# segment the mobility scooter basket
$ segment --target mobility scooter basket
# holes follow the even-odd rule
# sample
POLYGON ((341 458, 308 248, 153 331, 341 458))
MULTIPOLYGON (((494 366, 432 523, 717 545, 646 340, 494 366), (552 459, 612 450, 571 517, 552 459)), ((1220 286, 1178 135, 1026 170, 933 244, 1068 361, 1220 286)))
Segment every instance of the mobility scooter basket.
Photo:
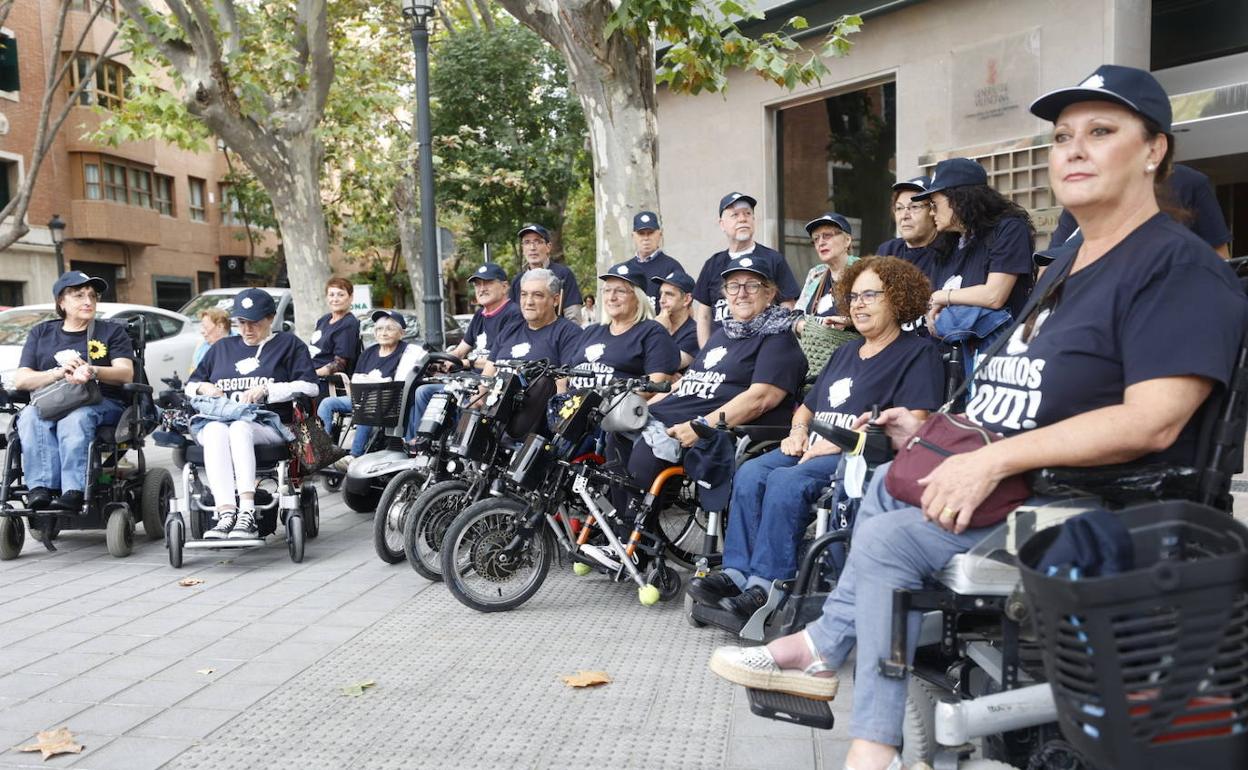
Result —
POLYGON ((357 425, 391 428, 398 425, 405 385, 402 381, 377 383, 351 383, 352 421, 357 425))

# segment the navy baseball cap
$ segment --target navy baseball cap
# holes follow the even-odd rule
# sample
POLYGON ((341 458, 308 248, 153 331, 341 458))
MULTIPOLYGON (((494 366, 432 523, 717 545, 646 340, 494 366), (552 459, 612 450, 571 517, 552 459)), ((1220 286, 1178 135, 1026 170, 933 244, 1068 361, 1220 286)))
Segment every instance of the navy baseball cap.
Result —
POLYGON ((267 291, 257 288, 248 288, 236 295, 231 313, 231 318, 238 318, 254 322, 276 313, 276 303, 271 295, 267 291))
POLYGON ((658 215, 654 212, 650 211, 641 211, 634 216, 633 221, 633 232, 662 229, 658 215))
POLYGON ((718 212, 721 216, 723 211, 733 206, 737 203, 741 201, 747 202, 752 209, 756 207, 757 201, 753 197, 737 192, 731 192, 726 195, 720 200, 718 212))
POLYGON ((764 260, 755 258, 750 254, 746 254, 730 261, 725 269, 720 274, 722 278, 735 271, 745 271, 752 272, 770 281, 775 281, 769 264, 764 260))
POLYGON ((931 180, 929 176, 924 175, 905 180, 899 181, 893 184, 892 189, 894 191, 912 190, 916 192, 926 192, 931 185, 931 180))
POLYGON ((678 270, 669 273, 665 276, 661 277, 657 276, 650 278, 652 282, 660 284, 667 283, 672 285, 679 289, 686 294, 691 293, 694 289, 696 284, 694 279, 688 274, 682 270, 678 270))
POLYGON ((627 263, 621 263, 611 267, 606 273, 603 273, 598 276, 601 281, 609 278, 616 278, 624 280, 645 291, 646 287, 646 275, 636 268, 630 268, 627 263))
POLYGON ((99 294, 103 294, 108 288, 108 284, 104 279, 90 276, 82 271, 73 270, 63 273, 54 284, 52 292, 54 300, 59 297, 62 291, 66 289, 87 285, 93 286, 99 294))
POLYGON ((1122 105, 1158 125, 1164 133, 1171 134, 1172 112, 1170 101, 1166 91, 1151 73, 1137 68, 1107 64, 1099 67, 1089 76, 1076 86, 1054 90, 1036 99, 1030 106, 1030 111, 1039 118, 1055 123, 1062 111, 1069 105, 1085 101, 1109 101, 1122 105))
POLYGON ((407 323, 405 318, 402 314, 395 310, 380 309, 374 311, 371 315, 371 320, 375 323, 383 318, 388 318, 396 323, 403 329, 407 329, 407 323))
POLYGON ((852 228, 847 218, 842 215, 832 212, 828 212, 809 222, 804 226, 809 235, 819 226, 830 225, 837 227, 846 234, 852 235, 852 228))
POLYGON ((551 240, 549 232, 546 228, 539 224, 527 224, 518 233, 518 238, 522 238, 527 233, 533 233, 538 235, 548 242, 551 240))
POLYGON ((987 185, 987 173, 983 166, 976 161, 966 158, 951 158, 939 162, 935 168, 930 187, 926 190, 913 196, 911 200, 917 201, 929 199, 934 193, 951 188, 978 185, 987 185))
POLYGON ((467 280, 470 282, 477 280, 489 281, 490 280, 506 282, 508 280, 506 272, 496 263, 491 262, 481 265, 467 280))

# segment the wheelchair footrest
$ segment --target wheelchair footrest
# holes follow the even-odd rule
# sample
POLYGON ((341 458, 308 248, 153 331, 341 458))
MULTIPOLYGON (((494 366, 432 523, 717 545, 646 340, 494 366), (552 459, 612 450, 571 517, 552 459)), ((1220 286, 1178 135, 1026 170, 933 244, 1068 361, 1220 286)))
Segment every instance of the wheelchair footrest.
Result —
POLYGON ((187 549, 233 549, 257 547, 265 544, 264 538, 256 538, 254 539, 230 539, 208 540, 187 540, 183 547, 187 549))
POLYGON ((829 703, 825 701, 818 701, 785 693, 746 688, 751 712, 760 717, 796 724, 812 728, 830 730, 834 725, 834 717, 829 703))

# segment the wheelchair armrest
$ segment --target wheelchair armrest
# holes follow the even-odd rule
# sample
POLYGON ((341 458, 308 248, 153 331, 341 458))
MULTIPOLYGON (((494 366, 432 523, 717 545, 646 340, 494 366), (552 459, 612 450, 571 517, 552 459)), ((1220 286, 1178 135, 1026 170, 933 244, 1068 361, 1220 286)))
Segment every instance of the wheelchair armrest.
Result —
POLYGON ((30 391, 14 389, 3 389, 3 400, 11 404, 25 403, 29 403, 31 394, 30 391))
POLYGON ((129 383, 124 383, 122 386, 123 391, 127 393, 138 393, 151 394, 154 392, 151 385, 140 383, 131 382, 129 383))
POLYGON ((749 437, 752 442, 756 443, 781 441, 789 435, 791 429, 790 425, 742 425, 734 429, 735 434, 749 437))
POLYGON ((1125 505, 1137 502, 1167 498, 1191 498, 1196 494, 1200 473, 1195 468, 1158 463, 1145 465, 1124 464, 1089 468, 1063 467, 1040 469, 1032 474, 1033 490, 1042 495, 1090 494, 1114 504, 1125 505))

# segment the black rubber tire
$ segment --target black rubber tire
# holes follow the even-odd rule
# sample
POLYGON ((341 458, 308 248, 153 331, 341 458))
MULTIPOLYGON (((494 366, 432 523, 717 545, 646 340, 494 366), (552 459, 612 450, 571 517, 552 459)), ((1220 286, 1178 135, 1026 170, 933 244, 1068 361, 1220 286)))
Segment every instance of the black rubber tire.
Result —
POLYGON ((166 535, 166 544, 170 565, 174 568, 181 568, 183 561, 183 546, 185 539, 185 528, 181 518, 172 518, 165 527, 166 535))
POLYGON ((25 540, 25 523, 19 516, 1 516, 0 521, 0 559, 5 561, 16 559, 21 553, 25 540))
POLYGON ((300 512, 303 519, 304 531, 307 539, 316 539, 319 534, 319 499, 317 489, 312 484, 305 484, 300 491, 300 512))
POLYGON ((936 688, 927 682, 910 674, 907 683, 907 696, 903 726, 901 753, 903 763, 908 766, 920 762, 931 763, 936 752, 940 747, 936 739, 935 726, 935 708, 939 701, 936 688))
POLYGON ((386 564, 398 564, 406 559, 404 547, 404 530, 403 525, 414 501, 419 495, 426 476, 422 471, 410 469, 401 472, 391 479, 382 494, 373 520, 373 543, 376 554, 386 564))
POLYGON ((512 582, 511 577, 502 573, 509 568, 496 562, 497 545, 510 541, 513 531, 509 524, 519 521, 525 510, 524 504, 505 498, 488 497, 465 508, 451 524, 446 533, 441 551, 443 577, 452 595, 464 605, 481 612, 508 611, 520 606, 539 590, 547 575, 555 548, 554 540, 548 528, 543 526, 526 545, 524 560, 533 566, 533 573, 510 598, 493 597, 464 580, 470 572, 492 584, 503 585, 512 582), (479 572, 479 567, 487 567, 494 571, 494 577, 488 577, 479 572))
POLYGON ((293 563, 303 563, 305 548, 305 530, 301 515, 296 514, 286 516, 286 536, 289 554, 293 563))
POLYGON ((434 581, 442 580, 441 546, 452 521, 469 506, 469 484, 458 478, 434 484, 417 496, 410 507, 404 523, 404 553, 410 566, 424 578, 434 581))
POLYGON ((144 476, 139 505, 143 526, 148 539, 153 541, 164 538, 164 522, 168 515, 170 504, 176 494, 172 477, 168 470, 163 468, 149 468, 144 476))
POLYGON ((704 628, 707 624, 694 617, 693 611, 694 599, 687 592, 683 601, 683 614, 687 623, 694 628, 704 628))
POLYGON ((342 490, 342 496, 343 500, 350 509, 359 513, 371 513, 375 511, 381 496, 381 492, 370 488, 369 492, 365 494, 358 494, 350 492, 344 487, 342 490))
POLYGON ((655 586, 660 591, 660 601, 669 601, 680 594, 682 586, 681 576, 671 567, 665 564, 647 572, 647 582, 655 586))
POLYGON ((322 482, 325 488, 329 492, 337 492, 341 487, 345 477, 341 475, 332 475, 326 474, 322 476, 322 482))
POLYGON ((46 522, 50 524, 51 530, 50 540, 54 541, 58 538, 62 528, 61 517, 53 515, 53 516, 40 515, 38 516, 27 516, 27 527, 32 538, 36 540, 42 540, 42 523, 46 522))
POLYGON ((106 544, 109 552, 113 557, 122 558, 129 556, 133 550, 135 527, 134 521, 128 508, 123 506, 113 507, 109 514, 106 526, 106 544))

